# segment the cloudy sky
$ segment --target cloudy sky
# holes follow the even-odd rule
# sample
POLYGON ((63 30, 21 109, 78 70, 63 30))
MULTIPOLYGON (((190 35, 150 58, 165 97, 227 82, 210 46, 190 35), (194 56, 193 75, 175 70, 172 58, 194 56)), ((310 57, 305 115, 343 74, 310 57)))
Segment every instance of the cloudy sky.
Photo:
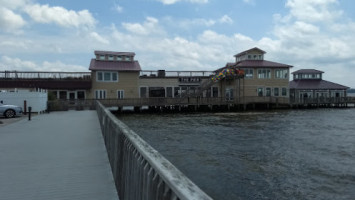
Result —
POLYGON ((234 54, 257 46, 267 52, 264 59, 294 66, 292 71, 305 68, 312 68, 324 71, 324 79, 355 88, 355 21, 355 0, 197 0, 112 0, 98 1, 76 0, 0 0, 0 71, 8 70, 53 71, 87 71, 94 50, 124 51, 135 52, 143 70, 213 70, 223 66, 228 62, 234 62, 234 54))

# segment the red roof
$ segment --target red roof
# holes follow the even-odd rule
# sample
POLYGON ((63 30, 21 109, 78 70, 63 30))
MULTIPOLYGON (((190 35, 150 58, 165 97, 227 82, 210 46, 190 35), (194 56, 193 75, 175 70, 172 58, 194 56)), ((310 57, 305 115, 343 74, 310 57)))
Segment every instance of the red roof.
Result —
POLYGON ((289 87, 291 88, 289 89, 299 89, 297 90, 303 89, 316 90, 318 89, 323 90, 328 89, 337 90, 345 90, 349 88, 345 86, 331 82, 323 80, 307 79, 303 79, 299 80, 296 80, 290 81, 289 87))
POLYGON ((263 54, 267 53, 266 52, 256 47, 253 48, 242 52, 241 52, 233 56, 236 57, 237 57, 244 54, 248 53, 248 52, 256 50, 262 53, 263 54))
POLYGON ((252 68, 288 68, 293 67, 293 66, 280 63, 264 60, 242 60, 236 64, 236 67, 241 67, 241 68, 245 67, 252 68))
POLYGON ((291 73, 293 74, 318 74, 323 73, 325 72, 313 69, 302 69, 298 70, 294 72, 291 73))
POLYGON ((141 71, 141 69, 140 65, 138 61, 104 61, 93 59, 92 58, 90 65, 89 70, 94 70, 113 71, 141 71))
POLYGON ((126 56, 135 56, 135 53, 131 52, 121 52, 105 51, 94 51, 94 54, 97 55, 111 55, 126 56))

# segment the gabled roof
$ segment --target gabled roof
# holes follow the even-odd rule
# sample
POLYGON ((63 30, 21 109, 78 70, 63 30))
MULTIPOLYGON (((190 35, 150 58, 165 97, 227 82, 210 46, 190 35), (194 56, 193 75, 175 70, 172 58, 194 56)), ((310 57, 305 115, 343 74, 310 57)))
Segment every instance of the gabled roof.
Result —
POLYGON ((104 61, 93 59, 92 58, 90 65, 89 70, 93 70, 114 71, 141 71, 141 69, 140 65, 138 61, 104 61))
POLYGON ((121 52, 105 51, 94 51, 94 54, 97 55, 111 55, 126 56, 135 56, 135 53, 133 52, 121 52))
POLYGON ((241 68, 245 67, 252 68, 288 68, 293 67, 293 66, 285 64, 275 62, 264 60, 244 60, 237 63, 236 62, 236 67, 241 67, 241 68))
POLYGON ((289 87, 291 88, 289 89, 296 89, 300 90, 301 89, 308 89, 315 90, 319 89, 322 90, 327 89, 338 90, 342 90, 349 89, 349 87, 345 86, 335 83, 323 80, 307 79, 299 79, 301 80, 296 80, 290 81, 289 87))
POLYGON ((313 69, 302 69, 298 70, 294 72, 291 73, 293 74, 316 74, 323 73, 325 72, 313 69))
POLYGON ((263 54, 267 53, 266 52, 256 47, 253 48, 242 52, 241 52, 233 56, 236 57, 246 54, 251 51, 258 51, 263 54))

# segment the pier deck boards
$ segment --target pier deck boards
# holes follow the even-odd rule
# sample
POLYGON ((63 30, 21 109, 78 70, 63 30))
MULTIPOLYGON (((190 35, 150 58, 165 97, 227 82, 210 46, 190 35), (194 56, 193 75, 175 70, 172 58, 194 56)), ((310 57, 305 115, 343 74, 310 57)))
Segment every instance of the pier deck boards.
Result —
POLYGON ((55 112, 48 114, 44 114, 33 117, 30 122, 25 118, 17 122, 4 126, 0 127, 0 199, 37 199, 35 200, 48 199, 103 199, 108 200, 118 199, 117 193, 107 155, 101 133, 96 111, 69 111, 67 112, 55 112))

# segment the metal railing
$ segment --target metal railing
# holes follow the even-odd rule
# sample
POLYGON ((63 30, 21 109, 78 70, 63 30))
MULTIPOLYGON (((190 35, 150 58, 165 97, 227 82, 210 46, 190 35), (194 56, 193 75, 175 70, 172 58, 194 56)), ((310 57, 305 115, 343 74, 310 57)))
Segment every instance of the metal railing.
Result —
POLYGON ((215 74, 215 72, 211 71, 174 71, 156 70, 143 70, 141 71, 140 72, 140 76, 147 77, 160 77, 161 75, 161 73, 163 73, 165 77, 208 77, 215 74))
POLYGON ((97 111, 104 139, 116 186, 120 199, 125 200, 155 199, 186 200, 208 200, 212 198, 206 194, 173 165, 158 152, 154 149, 127 126, 119 120, 97 100, 97 111))
POLYGON ((5 79, 79 79, 90 80, 91 78, 91 72, 52 72, 32 71, 0 71, 0 78, 5 79))
POLYGON ((295 99, 291 98, 290 101, 291 104, 336 104, 351 103, 355 103, 355 97, 320 97, 316 98, 300 98, 295 99))

